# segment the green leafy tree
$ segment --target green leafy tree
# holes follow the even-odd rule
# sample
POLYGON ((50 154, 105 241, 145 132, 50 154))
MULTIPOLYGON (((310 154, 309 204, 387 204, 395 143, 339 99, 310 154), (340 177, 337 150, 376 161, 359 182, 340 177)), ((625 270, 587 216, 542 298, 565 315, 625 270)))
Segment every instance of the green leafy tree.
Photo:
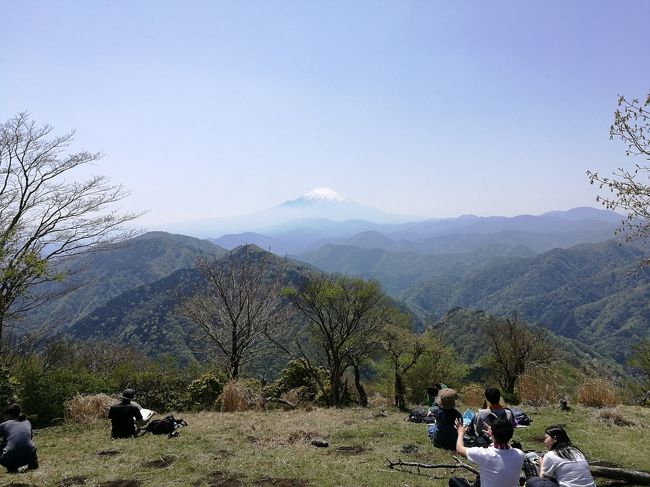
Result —
POLYGON ((420 339, 424 348, 422 355, 418 361, 405 375, 405 384, 410 393, 410 400, 418 403, 424 399, 426 394, 426 389, 434 383, 444 383, 450 385, 459 383, 468 375, 468 367, 461 359, 456 351, 450 346, 446 344, 442 338, 436 331, 429 329, 422 335, 420 339))
POLYGON ((423 337, 415 335, 411 330, 410 321, 405 314, 400 313, 394 317, 391 324, 387 326, 382 336, 382 343, 388 354, 394 378, 394 394, 395 406, 401 410, 407 410, 406 397, 407 390, 404 379, 404 375, 413 367, 418 363, 418 361, 426 350, 423 337))
MULTIPOLYGON (((0 340, 5 337, 5 330, 15 316, 42 304, 52 297, 52 290, 37 292, 38 284, 62 279, 61 265, 67 258, 80 253, 98 249, 105 245, 131 237, 134 232, 124 230, 123 225, 139 216, 132 213, 122 213, 114 209, 114 205, 129 195, 122 186, 111 185, 105 176, 96 176, 82 182, 72 181, 74 169, 97 162, 102 154, 83 151, 74 153, 68 153, 74 132, 58 136, 52 134, 53 128, 48 125, 39 127, 23 112, 0 125, 0 340)), ((63 292, 59 286, 56 293, 63 292)))
POLYGON ((358 365, 362 359, 370 354, 388 320, 392 306, 377 282, 344 276, 340 277, 332 277, 321 275, 308 280, 299 290, 294 288, 286 290, 286 295, 291 301, 295 309, 307 322, 307 339, 304 343, 296 342, 296 351, 285 344, 276 344, 296 358, 301 359, 319 385, 321 391, 329 397, 329 404, 338 407, 344 405, 347 388, 343 376, 348 367, 358 365), (318 376, 321 367, 328 371, 329 385, 318 376))
POLYGON ((643 378, 644 384, 643 384, 646 390, 650 390, 650 340, 646 339, 636 344, 633 349, 633 353, 628 361, 631 366, 639 370, 643 378))
MULTIPOLYGON (((646 240, 650 233, 650 187, 648 180, 650 173, 650 102, 650 92, 642 103, 639 99, 628 100, 623 96, 619 96, 617 109, 614 114, 614 120, 610 128, 610 138, 620 139, 626 146, 626 156, 633 158, 637 161, 632 169, 621 167, 609 176, 603 176, 597 172, 587 171, 591 184, 597 184, 600 189, 606 189, 605 195, 598 195, 597 200, 607 208, 613 210, 621 210, 627 215, 617 231, 624 233, 627 241, 638 239, 646 240)), ((650 260, 646 259, 643 264, 649 264, 650 260)))

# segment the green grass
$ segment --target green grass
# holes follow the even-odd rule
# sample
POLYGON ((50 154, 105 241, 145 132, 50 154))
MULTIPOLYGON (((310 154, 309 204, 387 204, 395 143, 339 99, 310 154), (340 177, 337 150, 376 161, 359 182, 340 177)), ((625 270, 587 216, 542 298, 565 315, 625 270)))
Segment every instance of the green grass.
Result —
MULTIPOLYGON (((110 425, 104 420, 91 425, 65 425, 35 431, 41 466, 39 470, 16 475, 0 474, 0 486, 17 485, 30 486, 95 485, 117 480, 130 480, 140 482, 121 485, 161 486, 195 486, 240 485, 381 486, 446 486, 451 470, 421 470, 421 474, 389 469, 386 459, 436 463, 452 461, 452 453, 434 449, 427 438, 425 425, 405 422, 403 413, 376 408, 339 410, 329 409, 233 413, 208 412, 182 415, 189 424, 176 438, 149 435, 136 439, 112 441, 109 437, 110 425), (329 441, 329 448, 310 446, 308 438, 319 436, 329 441), (302 479, 302 483, 273 483, 263 478, 302 479), (338 451, 342 447, 358 447, 359 453, 338 451), (111 450, 114 455, 100 455, 111 450)), ((575 444, 585 451, 589 459, 606 461, 628 468, 650 470, 650 459, 644 446, 650 443, 650 409, 618 406, 611 418, 602 421, 599 410, 577 408, 565 413, 553 408, 530 408, 526 410, 534 420, 530 428, 517 429, 515 435, 527 449, 543 450, 541 440, 545 426, 556 423, 565 424, 575 444)))

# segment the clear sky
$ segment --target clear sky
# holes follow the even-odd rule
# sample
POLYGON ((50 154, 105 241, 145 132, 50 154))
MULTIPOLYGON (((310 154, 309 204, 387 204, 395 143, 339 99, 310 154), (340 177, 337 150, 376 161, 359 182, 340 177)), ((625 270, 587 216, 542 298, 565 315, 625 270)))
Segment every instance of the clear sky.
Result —
POLYGON ((588 169, 610 172, 626 162, 622 143, 609 140, 609 129, 618 94, 642 98, 650 89, 650 41, 646 26, 650 13, 650 1, 559 0, 498 2, 470 1, 242 1, 0 0, 0 120, 5 120, 20 111, 28 111, 36 121, 53 124, 60 133, 75 128, 78 146, 106 154, 94 170, 131 189, 128 208, 151 210, 141 221, 153 229, 157 223, 241 214, 271 207, 319 186, 330 187, 354 201, 393 213, 448 218, 462 214, 511 215, 598 205, 584 172, 588 169))

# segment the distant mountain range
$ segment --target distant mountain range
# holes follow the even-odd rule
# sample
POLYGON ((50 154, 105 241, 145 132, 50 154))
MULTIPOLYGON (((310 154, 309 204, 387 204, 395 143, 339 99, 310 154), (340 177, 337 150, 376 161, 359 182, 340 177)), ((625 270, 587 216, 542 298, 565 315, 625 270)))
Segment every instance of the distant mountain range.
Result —
POLYGON ((592 208, 577 208, 562 212, 550 212, 538 216, 524 215, 513 217, 480 217, 469 215, 454 218, 395 224, 381 224, 358 220, 351 220, 339 222, 324 219, 298 220, 293 222, 289 230, 264 233, 252 232, 226 235, 210 240, 226 249, 250 243, 254 244, 280 255, 288 254, 305 259, 305 254, 329 244, 425 254, 459 253, 474 252, 484 247, 499 246, 501 253, 534 254, 556 248, 566 248, 579 243, 600 241, 612 238, 614 230, 621 224, 622 217, 614 212, 592 208))
MULTIPOLYGON (((473 216, 416 222, 382 223, 362 219, 334 220, 357 210, 356 217, 371 217, 373 212, 330 191, 322 189, 272 209, 295 216, 265 233, 253 232, 225 235, 212 241, 161 232, 148 233, 101 252, 82 255, 67 263, 72 272, 66 284, 85 284, 24 318, 25 330, 48 322, 70 337, 85 340, 101 339, 136 346, 154 355, 172 353, 185 364, 202 358, 201 339, 192 327, 178 319, 174 311, 178 297, 197 284, 199 277, 193 266, 197 254, 211 254, 221 259, 236 258, 242 244, 253 244, 279 255, 278 263, 286 253, 292 256, 286 263, 287 283, 296 282, 318 269, 328 272, 350 274, 379 280, 388 293, 426 324, 443 323, 450 342, 460 347, 448 311, 459 308, 469 310, 463 317, 481 311, 498 315, 516 310, 527 321, 546 327, 560 337, 565 337, 579 353, 623 363, 633 344, 650 333, 650 280, 645 272, 636 272, 642 250, 632 245, 621 246, 610 238, 622 219, 617 213, 591 208, 585 208, 513 217, 481 217, 473 216)), ((457 331, 470 333, 473 327, 465 323, 457 331)))
POLYGON ((209 219, 166 225, 165 229, 175 233, 180 233, 205 238, 215 238, 224 234, 240 232, 254 232, 272 234, 288 232, 298 229, 308 230, 317 234, 327 228, 337 227, 336 233, 340 232, 336 223, 343 223, 342 227, 350 226, 344 222, 360 221, 362 227, 370 223, 377 224, 396 223, 414 220, 410 217, 392 214, 367 206, 352 201, 329 188, 316 188, 294 199, 265 210, 235 217, 209 219))

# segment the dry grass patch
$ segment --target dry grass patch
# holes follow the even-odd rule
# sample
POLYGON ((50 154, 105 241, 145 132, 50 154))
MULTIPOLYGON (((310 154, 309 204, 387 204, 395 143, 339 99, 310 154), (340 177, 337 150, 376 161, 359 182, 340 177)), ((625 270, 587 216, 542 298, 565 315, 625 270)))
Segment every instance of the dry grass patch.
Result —
POLYGON ((549 397, 554 403, 559 394, 559 381, 557 375, 547 370, 538 370, 522 375, 519 379, 517 385, 517 392, 520 402, 536 406, 545 406, 549 405, 549 397))
POLYGON ((64 408, 64 418, 67 423, 87 423, 96 421, 99 419, 107 418, 110 406, 115 403, 115 399, 105 394, 87 395, 77 394, 65 403, 64 408))
POLYGON ((610 382, 602 379, 585 379, 578 387, 576 391, 576 398, 578 403, 584 406, 599 408, 606 407, 613 407, 621 404, 622 402, 620 390, 610 382))

